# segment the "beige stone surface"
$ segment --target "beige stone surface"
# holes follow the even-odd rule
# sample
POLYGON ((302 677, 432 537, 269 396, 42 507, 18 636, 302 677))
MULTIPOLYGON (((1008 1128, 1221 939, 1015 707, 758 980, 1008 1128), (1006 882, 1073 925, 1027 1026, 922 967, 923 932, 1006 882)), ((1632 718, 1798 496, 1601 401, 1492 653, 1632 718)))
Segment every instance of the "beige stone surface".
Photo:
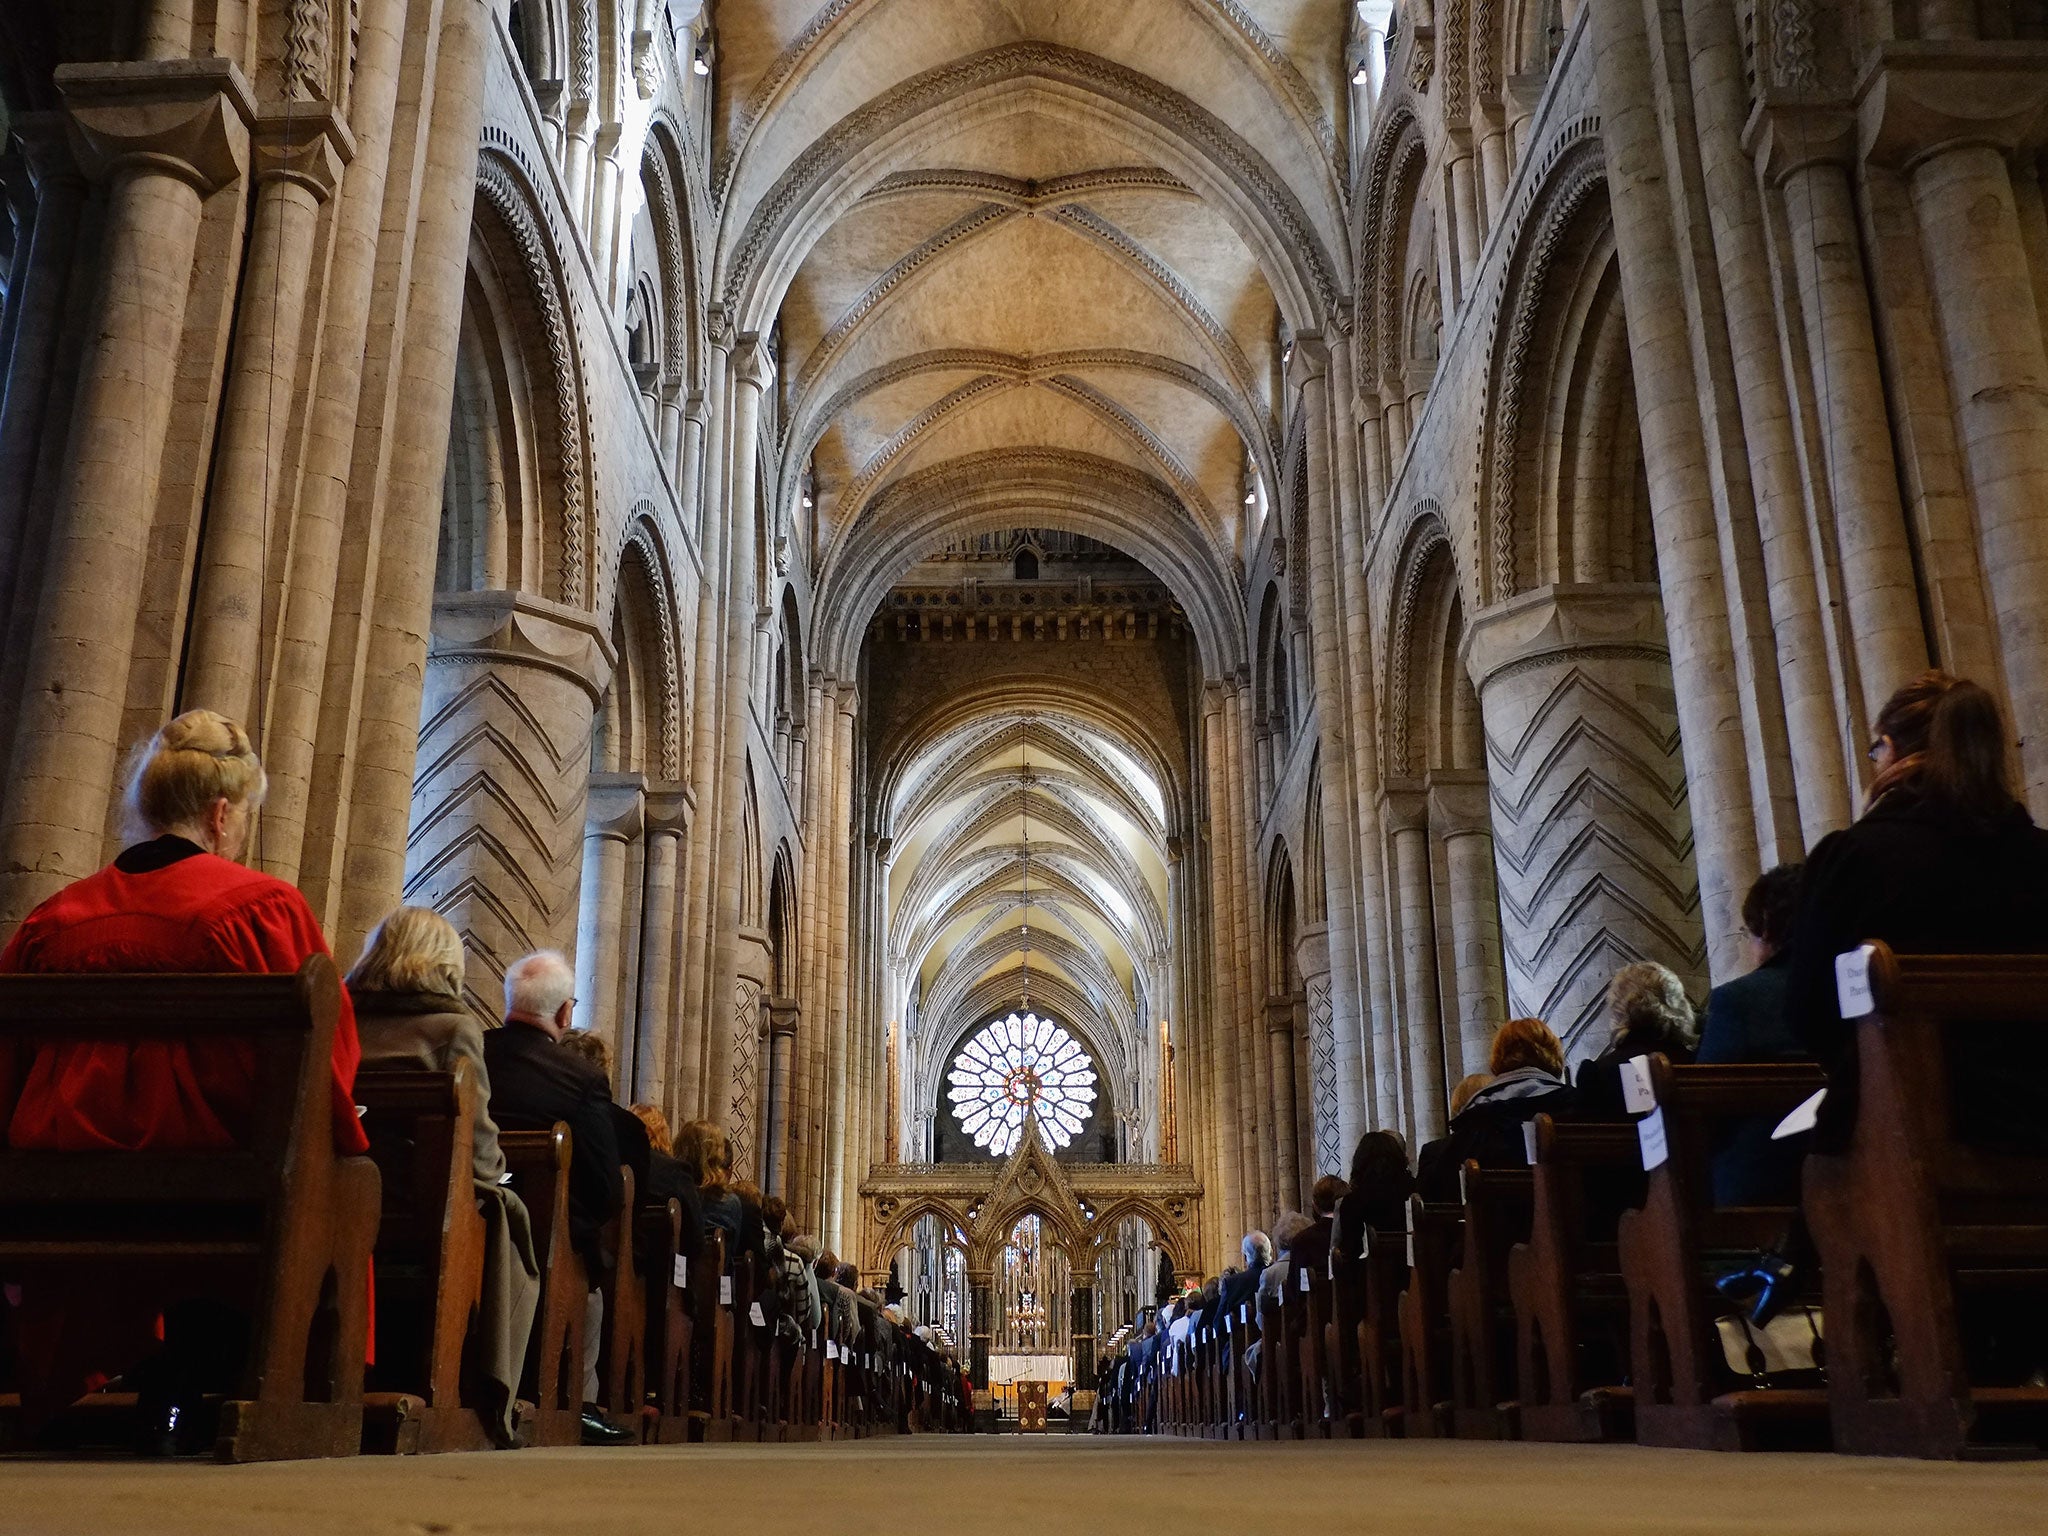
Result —
POLYGON ((548 1536, 567 1530, 598 1536, 725 1524, 762 1529, 828 1529, 840 1536, 886 1536, 1010 1525, 1094 1532, 1231 1533, 1252 1530, 1331 1530, 1432 1536, 1635 1536, 1662 1531, 1697 1536, 1859 1536, 1966 1531, 1987 1536, 2038 1532, 2048 1475, 2040 1466, 1952 1466, 1808 1456, 1735 1456, 1608 1447, 1433 1443, 1235 1444, 1052 1437, 919 1437, 838 1444, 545 1451, 242 1467, 7 1463, 0 1529, 38 1536, 270 1536, 548 1536))

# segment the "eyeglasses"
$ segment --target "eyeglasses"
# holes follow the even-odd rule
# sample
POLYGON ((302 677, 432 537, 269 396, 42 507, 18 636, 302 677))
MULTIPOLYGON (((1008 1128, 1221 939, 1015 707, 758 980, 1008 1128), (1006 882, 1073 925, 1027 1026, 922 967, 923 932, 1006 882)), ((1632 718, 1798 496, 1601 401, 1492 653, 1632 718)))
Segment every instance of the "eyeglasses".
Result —
POLYGON ((1878 760, 1880 753, 1886 745, 1887 739, 1881 736, 1872 740, 1866 750, 1866 758, 1874 763, 1878 760))

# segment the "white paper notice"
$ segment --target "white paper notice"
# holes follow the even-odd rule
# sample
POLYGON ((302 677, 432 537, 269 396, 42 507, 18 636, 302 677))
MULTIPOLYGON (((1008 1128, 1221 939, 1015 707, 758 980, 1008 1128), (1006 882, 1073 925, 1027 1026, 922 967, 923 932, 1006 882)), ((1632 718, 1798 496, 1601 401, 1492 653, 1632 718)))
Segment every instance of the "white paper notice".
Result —
POLYGON ((766 1319, 760 1303, 757 1301, 750 1304, 749 1319, 752 1325, 757 1328, 766 1326, 766 1319))
POLYGON ((1665 1126, 1660 1108, 1655 1108, 1637 1124, 1643 1167, 1647 1172, 1667 1162, 1668 1148, 1665 1126))
POLYGON ((687 1288, 687 1257, 683 1255, 675 1255, 673 1261, 672 1282, 675 1288, 682 1289, 687 1288))
POLYGON ((1815 1127, 1820 1107, 1827 1095, 1827 1090, 1823 1087, 1792 1110, 1772 1132, 1772 1140, 1781 1140, 1810 1131, 1815 1127))
POLYGON ((1522 1130, 1525 1158, 1525 1163, 1530 1166, 1534 1166, 1537 1159, 1537 1129, 1533 1120, 1522 1123, 1522 1130))
POLYGON ((1406 1236, 1406 1263, 1412 1269, 1416 1262, 1415 1237, 1411 1230, 1406 1236))
POLYGON ((724 1306, 731 1306, 734 1300, 733 1289, 733 1276, 723 1274, 720 1278, 719 1303, 724 1306))
POLYGON ((826 1345, 826 1358, 830 1361, 838 1361, 840 1354, 839 1348, 836 1340, 828 1339, 826 1345))
POLYGON ((1312 1287, 1311 1271, 1304 1265, 1298 1270, 1299 1290, 1304 1293, 1310 1292, 1312 1287))
POLYGON ((1874 1011, 1874 999, 1870 979, 1870 963, 1875 950, 1866 945, 1835 956, 1835 966, 1840 1016, 1845 1019, 1862 1018, 1874 1011))
POLYGON ((1648 1114, 1656 1105, 1651 1082, 1648 1056, 1639 1056, 1622 1061, 1620 1069, 1621 1086, 1626 1112, 1632 1115, 1648 1114))

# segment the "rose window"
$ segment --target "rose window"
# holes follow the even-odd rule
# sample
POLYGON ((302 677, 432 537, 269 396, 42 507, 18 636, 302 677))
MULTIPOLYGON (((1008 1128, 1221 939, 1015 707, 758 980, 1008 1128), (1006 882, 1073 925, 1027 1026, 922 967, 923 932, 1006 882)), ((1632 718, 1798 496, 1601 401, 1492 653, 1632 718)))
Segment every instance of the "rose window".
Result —
POLYGON ((975 1034, 957 1055, 949 1073, 949 1099, 962 1130, 994 1157, 1008 1156, 1020 1142, 1027 1112, 1036 1114, 1042 1134, 1055 1149, 1069 1145, 1087 1123, 1096 1094, 1096 1075, 1086 1051, 1066 1030, 1050 1019, 1028 1012, 994 1021, 975 1034))

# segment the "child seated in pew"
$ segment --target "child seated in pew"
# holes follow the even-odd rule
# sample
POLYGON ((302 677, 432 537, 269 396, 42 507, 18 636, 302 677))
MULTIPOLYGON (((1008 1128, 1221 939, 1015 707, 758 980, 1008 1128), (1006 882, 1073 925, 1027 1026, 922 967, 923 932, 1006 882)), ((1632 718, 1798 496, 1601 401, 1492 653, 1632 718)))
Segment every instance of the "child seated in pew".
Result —
POLYGON ((466 959, 461 937, 439 913, 403 905, 386 916, 369 935, 362 955, 347 977, 362 1043, 364 1072, 416 1069, 451 1071, 457 1059, 468 1062, 476 1093, 472 1138, 473 1185, 485 1228, 484 1283, 472 1358, 488 1399, 484 1419, 496 1444, 512 1446, 517 1387, 540 1293, 540 1266, 528 1213, 517 1195, 503 1183, 505 1164, 492 1115, 482 1029, 474 1013, 462 1003, 466 959))
MULTIPOLYGON (((195 708, 172 719, 137 752, 127 792, 128 819, 138 835, 107 867, 56 892, 29 914, 0 953, 0 973, 292 973, 311 955, 330 953, 318 921, 297 887, 241 865, 253 818, 267 791, 266 773, 242 725, 211 710, 195 708)), ((127 1151, 232 1147, 248 1129, 257 1085, 255 1049, 247 1041, 45 1044, 26 1054, 0 1048, 0 1142, 19 1149, 127 1151)), ((81 1392, 91 1375, 123 1370, 140 1397, 143 1450, 197 1450, 211 1441, 197 1409, 205 1395, 233 1388, 248 1341, 246 1316, 214 1298, 191 1298, 158 1317, 130 1276, 109 1275, 105 1287, 56 1295, 29 1288, 15 1317, 23 1341, 50 1353, 61 1375, 76 1365, 81 1392), (138 1364, 144 1346, 109 1354, 109 1339, 147 1340, 154 1334, 162 1346, 138 1364)), ((360 1053, 354 1014, 344 991, 332 1045, 331 1135, 337 1154, 360 1155, 369 1143, 354 1110, 354 1081, 360 1053)))

